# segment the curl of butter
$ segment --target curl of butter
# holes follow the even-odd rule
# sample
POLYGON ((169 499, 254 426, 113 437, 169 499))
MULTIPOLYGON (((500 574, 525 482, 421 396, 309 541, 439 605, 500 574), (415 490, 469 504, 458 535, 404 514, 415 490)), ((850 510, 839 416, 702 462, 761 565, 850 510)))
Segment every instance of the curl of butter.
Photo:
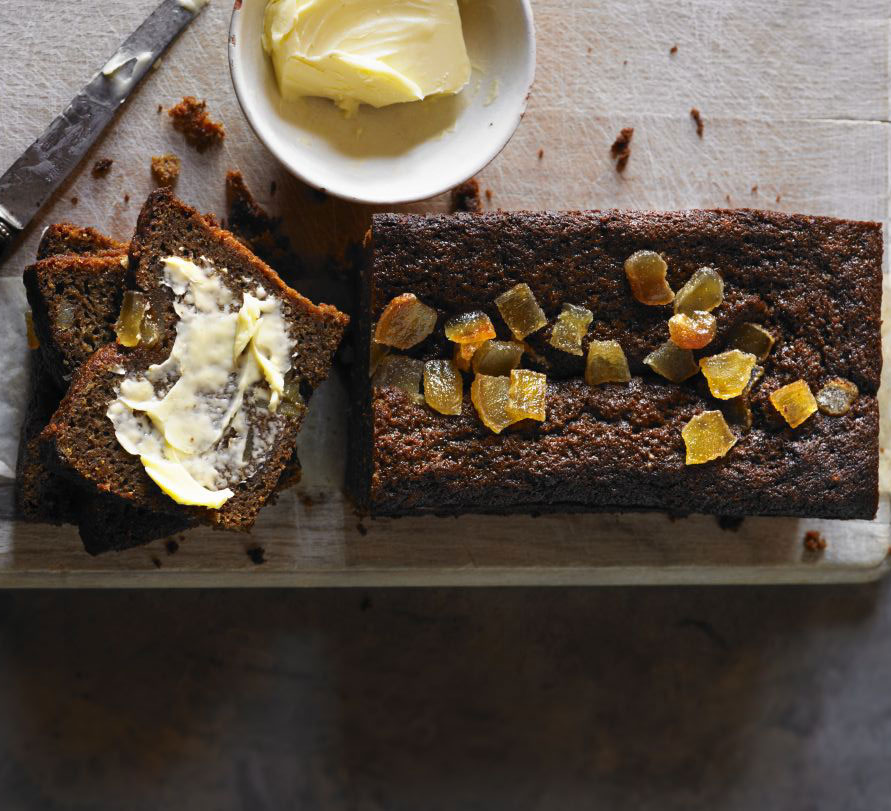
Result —
POLYGON ((465 46, 457 0, 393 0, 385 4, 374 0, 269 0, 266 6, 262 42, 264 49, 271 57, 281 95, 286 101, 309 95, 330 98, 349 115, 354 114, 360 103, 381 107, 397 103, 420 100, 432 95, 456 94, 469 82, 471 67, 465 46))

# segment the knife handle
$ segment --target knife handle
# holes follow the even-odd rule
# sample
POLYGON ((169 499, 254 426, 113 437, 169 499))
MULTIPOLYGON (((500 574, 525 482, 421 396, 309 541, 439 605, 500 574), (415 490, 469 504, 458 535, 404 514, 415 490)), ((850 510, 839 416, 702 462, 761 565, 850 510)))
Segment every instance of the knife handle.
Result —
POLYGON ((2 218, 0 216, 0 256, 2 256, 6 249, 12 242, 18 232, 16 228, 2 218))

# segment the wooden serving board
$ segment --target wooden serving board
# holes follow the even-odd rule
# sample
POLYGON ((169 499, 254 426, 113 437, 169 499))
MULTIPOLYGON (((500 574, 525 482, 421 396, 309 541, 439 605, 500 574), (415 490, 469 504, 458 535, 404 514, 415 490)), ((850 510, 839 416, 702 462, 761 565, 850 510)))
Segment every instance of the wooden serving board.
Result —
MULTIPOLYGON (((749 206, 883 221, 889 221, 889 7, 886 0, 634 0, 585 3, 553 0, 534 3, 538 46, 537 78, 525 118, 511 143, 479 178, 492 192, 489 208, 675 208, 749 206), (623 176, 615 171, 608 149, 620 128, 634 126, 633 153, 623 176), (705 131, 699 139, 689 110, 701 109, 705 131)), ((837 582, 873 579, 888 569, 891 511, 883 451, 883 494, 878 518, 870 523, 748 518, 736 531, 721 529, 712 517, 672 520, 662 515, 436 518, 360 521, 340 492, 345 455, 346 399, 343 380, 336 374, 313 401, 301 438, 304 482, 265 511, 250 539, 197 529, 184 537, 176 554, 167 554, 163 543, 93 559, 84 554, 74 531, 11 521, 12 482, 0 478, 0 586, 207 586, 837 582), (805 552, 801 539, 809 528, 823 532, 829 545, 821 556, 805 552), (256 544, 264 548, 265 564, 253 564, 245 551, 256 544)), ((38 218, 14 254, 0 266, 0 276, 19 277, 46 223, 66 219, 128 238, 141 202, 150 189, 149 156, 172 150, 184 159, 178 194, 201 209, 224 213, 223 175, 236 166, 269 209, 285 214, 290 238, 313 262, 297 284, 307 295, 345 305, 347 285, 325 269, 323 257, 363 234, 371 209, 317 196, 282 171, 249 130, 231 89, 226 60, 229 3, 213 0, 129 102, 77 173, 38 218), (199 155, 186 147, 158 109, 189 93, 203 97, 228 130, 224 148, 199 155), (99 156, 115 159, 109 177, 93 179, 89 169, 99 156)), ((157 2, 150 0, 98 5, 81 0, 45 7, 0 0, 0 77, 0 167, 11 163, 157 2)), ((0 323, 7 372, 0 413, 20 400, 24 348, 0 323)), ((17 283, 0 278, 6 307, 0 319, 18 318, 22 305, 17 283)), ((406 207, 418 211, 444 210, 446 199, 406 207)))

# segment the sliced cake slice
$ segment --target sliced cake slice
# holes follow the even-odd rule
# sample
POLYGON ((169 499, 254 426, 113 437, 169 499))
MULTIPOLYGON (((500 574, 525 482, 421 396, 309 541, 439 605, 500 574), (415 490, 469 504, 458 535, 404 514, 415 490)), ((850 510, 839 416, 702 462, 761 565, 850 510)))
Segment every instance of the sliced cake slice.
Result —
POLYGON ((67 254, 94 255, 104 252, 125 254, 128 246, 109 237, 92 228, 79 226, 64 222, 51 225, 47 228, 41 238, 37 251, 37 259, 40 260, 52 256, 67 254))
POLYGON ((81 368, 43 435, 64 467, 99 492, 110 493, 144 509, 185 516, 230 529, 247 529, 276 487, 292 458, 306 403, 314 388, 324 380, 349 318, 330 306, 313 304, 287 286, 232 235, 207 223, 197 211, 176 200, 168 189, 159 189, 150 196, 140 216, 129 254, 134 296, 147 308, 138 333, 153 337, 132 349, 110 345, 94 353, 81 368))

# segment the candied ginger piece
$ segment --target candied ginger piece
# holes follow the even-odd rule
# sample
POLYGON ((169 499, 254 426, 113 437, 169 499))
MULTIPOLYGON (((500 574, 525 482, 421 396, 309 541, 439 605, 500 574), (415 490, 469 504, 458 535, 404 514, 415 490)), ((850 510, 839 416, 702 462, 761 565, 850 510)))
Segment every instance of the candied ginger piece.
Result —
POLYGON ((453 359, 460 371, 470 371, 472 359, 477 351, 487 342, 485 341, 461 344, 456 342, 454 349, 453 359))
POLYGON ((701 311, 710 312, 719 306, 723 300, 724 284, 722 278, 713 268, 703 267, 696 271, 677 293, 674 302, 674 313, 684 313, 689 314, 695 311, 701 311))
POLYGON ((25 312, 27 342, 29 349, 34 350, 40 348, 40 343, 37 337, 34 329, 33 314, 31 310, 25 312))
POLYGON ((412 293, 406 293, 395 297, 385 307, 378 320, 374 334, 374 340, 378 343, 401 349, 411 348, 427 338, 433 331, 437 318, 436 311, 422 302, 412 293))
POLYGON ((725 456, 738 440, 729 427, 720 411, 707 411, 693 417, 682 429, 682 435, 686 448, 686 458, 685 463, 689 465, 706 463, 725 456))
POLYGON ((140 344, 142 322, 148 310, 149 304, 146 294, 136 291, 129 290, 124 293, 121 310, 115 326, 117 341, 120 345, 127 347, 134 347, 140 344))
POLYGON ((403 389, 413 401, 419 404, 425 402, 420 393, 420 384, 423 376, 424 366, 423 362, 417 359, 399 355, 389 354, 382 358, 372 379, 372 387, 394 387, 403 389))
POLYGON ((573 304, 565 303, 552 329, 549 341, 552 346, 559 350, 579 356, 583 355, 582 342, 593 320, 593 313, 586 308, 573 304))
POLYGON ((653 306, 670 304, 676 296, 667 282, 667 264, 661 255, 653 251, 645 250, 639 250, 625 260, 624 267, 631 289, 633 297, 642 304, 653 306))
POLYGON ((507 414, 515 420, 528 419, 542 421, 546 420, 546 405, 547 383, 545 374, 525 369, 514 369, 510 371, 508 402, 506 409, 507 414))
POLYGON ((842 378, 834 378, 821 388, 816 395, 815 399, 821 412, 831 416, 842 416, 848 412, 859 395, 859 389, 854 383, 842 378))
POLYGON ((496 298, 496 304, 503 319, 517 340, 521 340, 545 326, 547 322, 544 312, 538 304, 530 287, 525 283, 519 283, 496 298))
POLYGON ((742 395, 752 378, 752 372, 756 363, 756 359, 754 355, 736 349, 700 359, 701 370, 707 381, 711 394, 718 399, 729 399, 742 395))
POLYGON ((752 322, 744 322, 733 329, 728 337, 727 346, 752 354, 760 361, 764 361, 769 354, 775 342, 773 335, 760 325, 752 322))
POLYGON ((626 357, 619 342, 614 340, 590 340, 586 362, 585 379, 589 385, 596 385, 604 383, 625 383, 630 381, 631 377, 626 357))
POLYGON ((423 377, 424 385, 424 396, 427 404, 437 412, 447 415, 456 415, 461 413, 463 396, 463 378, 455 363, 449 360, 429 360, 424 365, 423 377))
POLYGON ((491 430, 497 434, 517 420, 508 413, 510 379, 505 376, 492 376, 477 374, 471 385, 471 399, 482 422, 491 430))
POLYGON ((678 347, 669 339, 663 344, 644 358, 643 362, 658 374, 672 382, 679 383, 693 376, 700 370, 691 350, 678 347))
POLYGON ((453 342, 461 344, 477 344, 483 341, 495 338, 496 334, 494 327, 488 315, 480 310, 461 314, 448 319, 444 328, 446 338, 453 342))
POLYGON ((520 364, 524 350, 523 344, 513 341, 503 341, 491 340, 485 342, 473 356, 472 365, 474 372, 493 376, 506 376, 520 364))
POLYGON ((685 349, 700 349, 705 347, 714 339, 717 329, 717 322, 714 316, 705 311, 695 311, 689 314, 681 313, 673 315, 668 322, 670 338, 679 347, 685 349))
POLYGON ((772 404, 792 428, 796 428, 804 422, 818 410, 818 404, 805 380, 798 380, 774 391, 769 398, 772 404))

